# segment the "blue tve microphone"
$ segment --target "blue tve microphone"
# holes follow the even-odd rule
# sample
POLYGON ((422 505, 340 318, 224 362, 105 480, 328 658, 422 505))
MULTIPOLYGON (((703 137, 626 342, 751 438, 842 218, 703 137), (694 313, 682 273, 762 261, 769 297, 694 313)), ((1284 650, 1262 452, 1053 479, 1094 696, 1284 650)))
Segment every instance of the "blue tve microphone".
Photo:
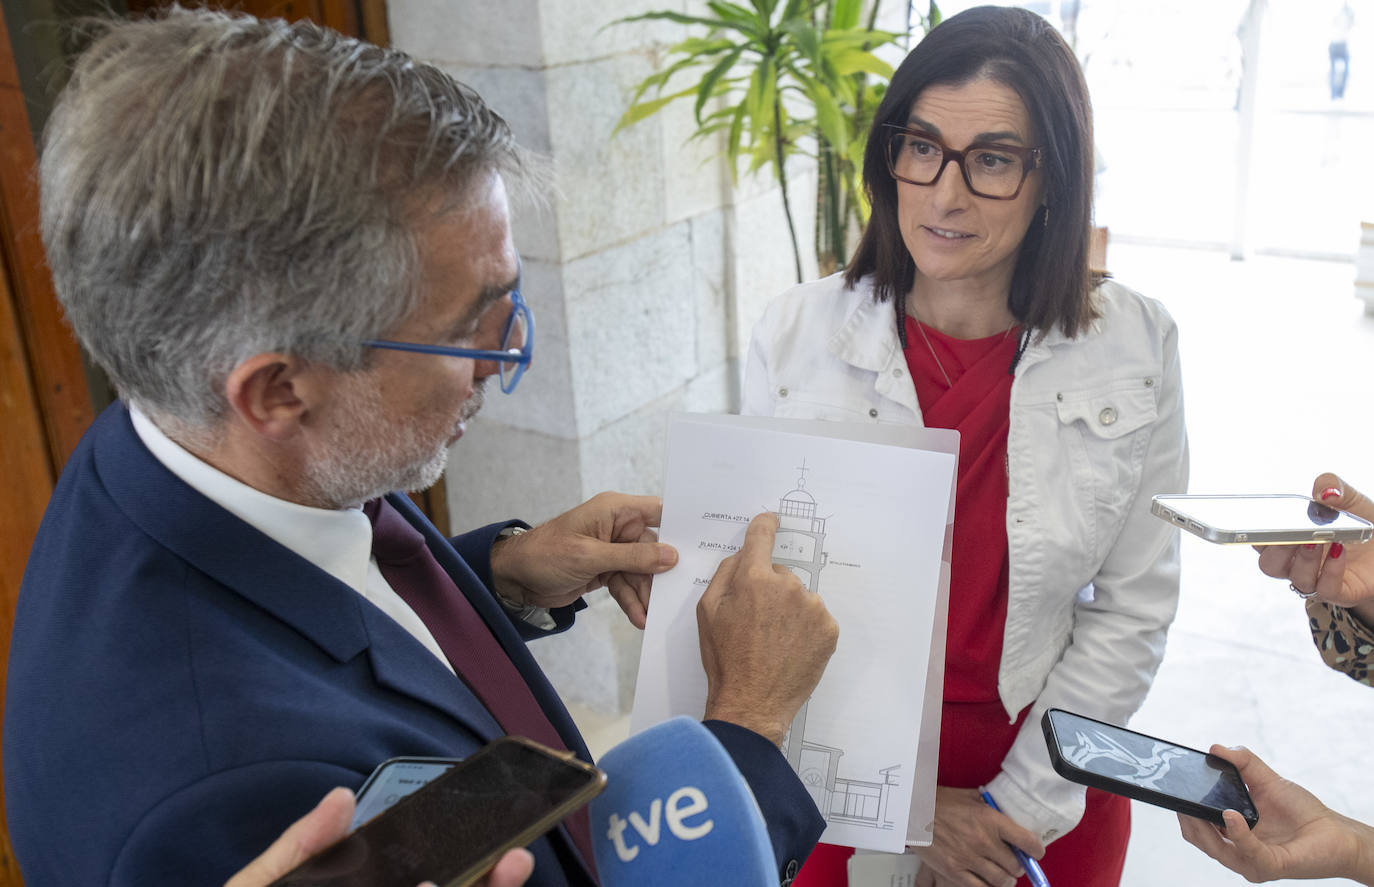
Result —
POLYGON ((597 868, 603 887, 694 885, 777 885, 779 877, 766 826, 751 790, 718 740, 699 722, 679 716, 641 732, 608 751, 596 762, 607 774, 607 788, 590 803, 590 817, 597 868))

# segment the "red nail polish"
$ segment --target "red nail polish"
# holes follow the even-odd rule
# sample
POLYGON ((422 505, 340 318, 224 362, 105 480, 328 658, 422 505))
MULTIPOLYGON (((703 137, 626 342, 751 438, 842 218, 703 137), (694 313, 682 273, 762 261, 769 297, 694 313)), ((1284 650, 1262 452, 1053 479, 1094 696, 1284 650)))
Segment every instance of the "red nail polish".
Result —
POLYGON ((1342 495, 1342 491, 1338 488, 1334 487, 1330 487, 1321 491, 1319 498, 1324 501, 1333 498, 1338 498, 1342 495))
POLYGON ((1342 556, 1344 547, 1342 543, 1333 543, 1330 547, 1328 554, 1329 559, 1337 559, 1342 556))

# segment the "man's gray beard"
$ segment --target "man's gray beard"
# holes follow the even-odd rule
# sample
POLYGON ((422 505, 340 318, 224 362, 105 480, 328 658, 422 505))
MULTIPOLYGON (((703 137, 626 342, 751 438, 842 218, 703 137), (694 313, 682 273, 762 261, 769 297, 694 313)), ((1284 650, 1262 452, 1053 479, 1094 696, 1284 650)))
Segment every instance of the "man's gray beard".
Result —
MULTIPOLYGON (((324 508, 340 509, 355 506, 395 490, 420 491, 433 486, 443 474, 447 464, 448 441, 453 429, 434 444, 419 439, 414 424, 399 423, 377 427, 378 417, 383 415, 381 394, 374 386, 364 384, 355 387, 342 399, 339 421, 341 439, 328 442, 305 463, 303 484, 310 503, 324 508)), ((484 400, 483 380, 475 383, 472 396, 464 403, 457 423, 467 423, 480 409, 484 400)))

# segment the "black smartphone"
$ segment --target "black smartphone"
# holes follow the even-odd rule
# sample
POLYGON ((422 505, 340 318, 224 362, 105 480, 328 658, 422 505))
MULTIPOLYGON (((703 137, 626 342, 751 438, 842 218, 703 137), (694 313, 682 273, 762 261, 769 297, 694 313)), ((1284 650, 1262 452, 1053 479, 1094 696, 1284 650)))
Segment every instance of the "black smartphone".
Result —
POLYGON ((1042 717, 1042 727, 1053 768, 1065 779, 1209 821, 1218 826, 1224 825, 1222 810, 1237 809, 1252 830, 1258 822, 1258 813, 1236 766, 1214 755, 1052 707, 1042 717))
POLYGON ((403 797, 348 836, 274 882, 272 887, 413 887, 423 881, 432 881, 440 887, 461 887, 479 879, 510 849, 527 845, 604 789, 605 772, 575 758, 571 752, 556 751, 522 737, 503 737, 452 766, 419 789, 403 797))

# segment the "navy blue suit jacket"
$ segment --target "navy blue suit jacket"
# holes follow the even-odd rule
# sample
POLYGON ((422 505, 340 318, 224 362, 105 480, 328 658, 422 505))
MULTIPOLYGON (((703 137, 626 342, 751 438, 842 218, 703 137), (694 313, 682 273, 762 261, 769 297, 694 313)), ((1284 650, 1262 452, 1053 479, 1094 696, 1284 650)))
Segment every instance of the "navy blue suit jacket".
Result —
MULTIPOLYGON (((503 733, 478 699, 413 637, 359 594, 213 503, 167 470, 138 439, 124 405, 115 404, 96 421, 63 471, 31 553, 19 601, 10 655, 3 740, 6 813, 15 852, 28 887, 84 885, 220 884, 337 784, 356 788, 379 761, 398 755, 464 756, 503 733)), ((539 630, 512 623, 491 593, 487 552, 502 523, 448 541, 401 495, 389 499, 427 538, 429 547, 493 630, 569 748, 589 760, 587 749, 569 715, 522 641, 539 630)), ((711 723, 762 804, 782 871, 805 858, 825 824, 778 750, 759 735, 728 724, 711 723)), ((561 827, 530 847, 537 859, 532 885, 591 884, 586 867, 561 827)), ((561 628, 571 624, 575 607, 554 612, 561 628)))

